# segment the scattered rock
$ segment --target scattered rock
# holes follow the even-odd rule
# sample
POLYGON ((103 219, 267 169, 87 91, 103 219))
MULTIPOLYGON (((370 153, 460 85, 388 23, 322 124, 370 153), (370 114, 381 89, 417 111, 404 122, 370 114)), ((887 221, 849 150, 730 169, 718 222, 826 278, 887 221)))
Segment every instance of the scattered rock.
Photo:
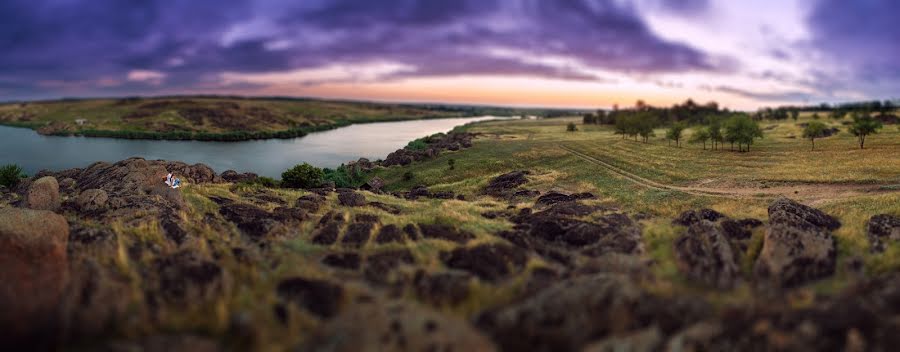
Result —
POLYGON ((401 209, 399 207, 379 202, 369 202, 368 205, 377 208, 386 212, 392 214, 396 215, 401 213, 401 209))
POLYGON ((341 205, 346 206, 358 207, 359 206, 366 206, 366 200, 363 195, 356 192, 351 191, 349 192, 341 192, 338 194, 338 198, 341 205))
POLYGON ((61 216, 49 211, 13 208, 0 208, 0 282, 2 286, 0 292, 0 328, 3 332, 0 336, 0 346, 38 346, 42 343, 49 343, 44 339, 55 338, 55 330, 58 326, 57 310, 68 281, 68 258, 66 250, 69 230, 66 220, 61 216))
POLYGON ((840 224, 833 218, 817 210, 783 198, 769 205, 769 227, 765 235, 763 247, 755 265, 755 275, 761 279, 767 280, 780 287, 792 287, 829 276, 835 272, 836 262, 836 243, 829 230, 838 228, 840 224))
POLYGON ((453 242, 461 244, 464 244, 475 238, 474 234, 466 231, 462 231, 450 225, 438 224, 419 224, 418 226, 421 231, 424 238, 433 239, 439 239, 453 242))
POLYGON ((344 310, 340 315, 324 324, 306 344, 296 349, 303 351, 355 351, 364 352, 387 351, 492 351, 496 350, 492 343, 469 325, 466 321, 409 304, 394 301, 359 304, 344 310))
POLYGON ((185 250, 156 260, 154 264, 158 278, 158 285, 155 290, 148 290, 147 294, 152 296, 158 294, 163 301, 181 307, 207 303, 224 296, 225 292, 229 286, 229 281, 227 275, 217 263, 202 257, 199 253, 189 250, 185 250))
POLYGON ((360 189, 365 190, 373 192, 379 192, 383 188, 385 184, 384 180, 379 177, 376 176, 371 179, 364 184, 360 189))
POLYGON ((892 243, 900 240, 900 217, 886 214, 880 214, 872 217, 867 224, 867 233, 872 252, 883 252, 886 248, 888 243, 892 243))
POLYGON ((313 193, 302 196, 296 200, 296 207, 303 209, 309 212, 313 213, 317 212, 321 205, 321 204, 325 202, 325 197, 315 193, 313 193))
POLYGON ((322 259, 322 263, 329 266, 342 269, 351 270, 358 270, 360 267, 361 259, 358 253, 341 253, 339 254, 329 254, 322 259))
POLYGON ((733 251, 727 238, 713 222, 706 220, 702 220, 691 224, 687 232, 676 240, 674 246, 676 260, 679 270, 685 274, 691 280, 717 288, 726 289, 733 287, 740 274, 737 255, 733 251))
POLYGON ((355 248, 361 248, 367 243, 371 235, 371 232, 373 228, 373 223, 367 222, 357 222, 349 225, 341 242, 343 245, 355 248))
POLYGON ((539 197, 536 202, 536 205, 546 206, 562 202, 571 202, 577 199, 572 196, 556 192, 549 192, 539 197))
POLYGON ((429 198, 432 195, 425 185, 419 185, 414 187, 410 191, 406 193, 405 197, 406 199, 415 200, 421 197, 429 198))
POLYGON ((313 233, 312 243, 322 245, 329 245, 334 244, 337 240, 340 230, 344 223, 345 219, 343 214, 332 211, 322 217, 319 223, 313 233))
POLYGON ((53 211, 59 208, 61 202, 61 198, 59 192, 59 186, 56 178, 49 176, 45 176, 33 181, 29 186, 25 198, 25 206, 31 209, 40 210, 48 210, 53 211))
POLYGON ((467 298, 469 294, 469 284, 472 277, 467 274, 452 272, 444 272, 431 275, 422 270, 418 270, 415 275, 413 282, 416 292, 419 298, 433 305, 438 306, 454 305, 458 304, 467 298))
POLYGON ((403 235, 400 228, 393 224, 389 224, 382 227, 381 228, 375 240, 377 244, 394 243, 401 243, 405 242, 403 235))
POLYGON ((233 170, 227 170, 220 175, 221 179, 226 182, 237 183, 255 181, 258 177, 258 175, 254 173, 239 173, 233 170))
POLYGON ((367 259, 367 265, 364 271, 365 277, 370 281, 374 283, 384 284, 389 282, 389 273, 402 264, 414 264, 415 260, 411 252, 407 249, 390 250, 377 253, 370 255, 367 259))
POLYGON ((497 197, 508 197, 513 194, 518 187, 528 182, 526 176, 530 173, 526 171, 515 171, 501 175, 491 180, 483 190, 484 194, 491 195, 497 197))
POLYGON ((457 248, 450 252, 441 252, 441 259, 448 267, 467 271, 474 274, 483 280, 493 282, 501 280, 518 273, 523 269, 527 259, 527 254, 519 248, 511 246, 498 244, 486 244, 468 248, 457 248))
POLYGON ((244 233, 252 238, 257 239, 263 238, 279 224, 274 220, 274 216, 266 211, 262 209, 252 205, 240 203, 232 203, 220 206, 219 213, 227 220, 232 222, 244 233))
POLYGON ((279 297, 285 301, 294 304, 298 307, 306 310, 320 318, 329 318, 338 313, 343 296, 344 291, 342 287, 327 281, 298 277, 283 280, 277 286, 276 290, 279 297))
POLYGON ((403 230, 404 232, 410 240, 414 241, 418 241, 420 236, 418 228, 413 224, 408 224, 404 226, 403 230))
POLYGON ((722 214, 710 209, 703 209, 699 210, 689 210, 684 212, 677 217, 672 223, 685 226, 690 226, 695 223, 702 222, 700 221, 706 220, 711 222, 715 222, 726 216, 722 215, 722 214))
POLYGON ((75 201, 77 208, 83 212, 92 212, 104 209, 108 200, 108 196, 105 191, 98 189, 89 189, 81 192, 75 201))

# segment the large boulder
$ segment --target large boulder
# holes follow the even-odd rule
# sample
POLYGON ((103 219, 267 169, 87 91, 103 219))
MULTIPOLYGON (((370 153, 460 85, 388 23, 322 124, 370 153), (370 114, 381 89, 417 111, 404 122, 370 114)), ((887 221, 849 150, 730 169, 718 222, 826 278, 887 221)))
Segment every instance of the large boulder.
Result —
POLYGON ((254 173, 239 173, 233 170, 227 170, 220 175, 221 179, 226 182, 238 183, 243 182, 252 181, 258 178, 258 175, 254 173))
POLYGON ((85 191, 81 192, 75 200, 75 203, 79 210, 86 212, 98 211, 105 208, 109 197, 105 190, 97 189, 90 189, 85 191))
POLYGON ((718 288, 731 288, 739 277, 738 259, 729 242, 718 226, 707 220, 702 220, 691 225, 686 234, 676 239, 674 246, 676 261, 679 270, 692 280, 710 286, 718 288))
POLYGON ((442 252, 441 257, 446 265, 451 268, 469 271, 485 281, 498 281, 509 277, 522 271, 527 260, 527 255, 522 249, 508 245, 494 244, 484 244, 469 248, 465 247, 458 248, 448 252, 442 252))
POLYGON ((31 345, 35 343, 47 343, 43 338, 51 337, 56 324, 59 304, 68 280, 67 241, 69 230, 66 220, 61 216, 48 211, 12 208, 0 208, 0 284, 0 328, 3 332, 0 336, 0 347, 20 344, 31 345))
POLYGON ((836 243, 829 231, 839 227, 840 223, 832 217, 820 211, 787 199, 781 198, 769 206, 769 226, 765 235, 763 247, 757 260, 754 271, 757 277, 780 287, 792 287, 832 275, 835 271, 836 263, 836 243))
POLYGON ((338 199, 341 205, 346 206, 357 207, 366 205, 366 200, 363 195, 353 191, 347 192, 342 192, 338 194, 338 199))
POLYGON ((53 211, 59 208, 61 201, 59 190, 59 185, 55 177, 49 176, 45 176, 33 181, 29 186, 25 198, 25 204, 27 208, 38 210, 49 210, 53 211))
POLYGON ((887 214, 880 214, 872 217, 867 224, 867 235, 871 245, 872 252, 883 252, 886 248, 887 244, 900 240, 900 217, 887 214))
POLYGON ((413 305, 399 302, 377 302, 360 304, 349 308, 321 327, 305 345, 298 349, 304 351, 358 352, 377 351, 495 351, 496 349, 491 342, 463 320, 413 305))

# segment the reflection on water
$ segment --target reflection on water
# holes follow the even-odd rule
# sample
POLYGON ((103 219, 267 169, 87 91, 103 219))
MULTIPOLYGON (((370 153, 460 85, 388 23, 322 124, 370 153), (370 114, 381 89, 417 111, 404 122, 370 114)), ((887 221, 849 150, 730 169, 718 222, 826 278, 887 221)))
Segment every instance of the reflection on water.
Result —
POLYGON ((321 167, 334 167, 351 160, 363 157, 373 160, 386 157, 389 153, 404 146, 411 140, 436 133, 448 131, 457 126, 471 122, 489 119, 494 117, 474 117, 472 118, 440 119, 360 124, 312 134, 294 139, 235 142, 166 141, 99 138, 42 136, 29 129, 0 126, 0 164, 14 163, 20 165, 30 174, 43 169, 57 170, 78 167, 85 167, 96 161, 112 162, 136 156, 152 159, 178 160, 190 163, 205 163, 218 172, 230 169, 255 172, 265 176, 278 177, 282 171, 303 161, 321 167))

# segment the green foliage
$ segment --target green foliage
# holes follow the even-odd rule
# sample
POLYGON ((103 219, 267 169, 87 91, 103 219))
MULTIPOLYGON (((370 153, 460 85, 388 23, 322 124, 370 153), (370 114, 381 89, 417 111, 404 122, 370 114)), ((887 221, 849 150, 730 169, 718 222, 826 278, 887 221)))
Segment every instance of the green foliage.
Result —
POLYGON ((356 188, 362 185, 366 182, 366 175, 356 169, 348 167, 346 165, 342 165, 335 169, 324 169, 324 180, 332 182, 339 188, 356 188))
POLYGON ((820 118, 820 114, 819 116, 818 112, 814 112, 811 117, 815 120, 819 120, 820 118))
POLYGON ((875 119, 868 114, 862 114, 856 113, 853 117, 853 122, 848 131, 857 136, 860 148, 864 149, 865 138, 869 135, 877 133, 883 126, 879 120, 875 119))
POLYGON ((450 170, 454 170, 455 168, 455 163, 456 163, 455 159, 451 158, 448 161, 448 165, 450 170))
POLYGON ((282 173, 282 186, 289 188, 311 188, 321 185, 325 175, 322 170, 306 163, 303 163, 295 166, 282 173))
POLYGON ((824 137, 826 132, 827 128, 823 123, 816 121, 811 121, 804 129, 803 134, 803 138, 811 139, 810 140, 812 144, 813 151, 815 147, 815 139, 824 137))
POLYGON ((666 138, 671 141, 675 141, 676 146, 680 146, 680 140, 681 142, 683 132, 687 127, 685 123, 681 122, 677 122, 670 126, 666 133, 666 138))
POLYGON ((408 181, 412 181, 415 177, 412 171, 405 171, 402 176, 402 180, 408 182, 408 181))
POLYGON ((710 139, 710 134, 708 130, 704 128, 698 128, 692 135, 690 139, 689 138, 689 143, 693 144, 702 143, 705 151, 706 148, 706 144, 710 139))
POLYGON ((427 149, 428 145, 428 144, 425 139, 426 138, 419 138, 408 143, 405 149, 414 150, 422 150, 427 149))
POLYGON ((571 122, 570 121, 567 125, 567 131, 569 132, 573 132, 578 131, 578 129, 575 123, 571 122))
POLYGON ((0 184, 8 188, 11 188, 15 186, 20 182, 22 178, 26 177, 21 167, 17 165, 13 164, 8 164, 0 167, 0 184))
POLYGON ((732 144, 737 143, 740 151, 745 151, 742 146, 746 146, 746 151, 749 151, 750 146, 756 138, 763 138, 763 133, 757 122, 752 119, 748 116, 744 114, 737 114, 726 121, 724 128, 725 130, 724 139, 732 144))

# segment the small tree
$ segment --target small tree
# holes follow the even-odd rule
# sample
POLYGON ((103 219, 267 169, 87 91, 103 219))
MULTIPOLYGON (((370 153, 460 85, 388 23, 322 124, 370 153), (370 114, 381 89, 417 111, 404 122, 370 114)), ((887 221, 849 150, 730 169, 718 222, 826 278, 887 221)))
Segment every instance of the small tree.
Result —
POLYGON ((819 116, 818 112, 814 112, 812 115, 812 118, 815 120, 819 120, 820 118, 820 114, 819 116))
POLYGON ((692 135, 688 142, 692 144, 701 143, 703 144, 703 149, 706 150, 706 144, 710 139, 710 134, 706 129, 698 128, 692 135))
POLYGON ((289 188, 311 188, 321 185, 325 175, 322 169, 317 168, 307 163, 303 163, 295 166, 282 173, 282 186, 289 188))
POLYGON ((853 123, 848 130, 855 136, 857 136, 860 148, 864 149, 865 140, 868 135, 877 133, 878 130, 883 127, 882 123, 867 114, 854 114, 853 123))
POLYGON ((570 132, 574 132, 578 130, 576 124, 573 122, 569 122, 567 126, 567 131, 570 132))
POLYGON ((733 148, 734 143, 738 143, 739 151, 744 152, 743 146, 746 145, 748 153, 755 138, 762 138, 763 134, 761 129, 756 121, 752 120, 749 116, 743 115, 737 115, 728 120, 725 125, 725 139, 731 143, 733 148))
POLYGON ((450 170, 454 170, 455 168, 455 159, 451 158, 448 161, 448 165, 450 170))
POLYGON ((790 115, 793 120, 796 121, 798 120, 800 112, 800 111, 795 109, 790 111, 790 115))
POLYGON ((680 122, 674 124, 667 130, 666 137, 667 139, 676 143, 676 146, 680 147, 680 141, 682 137, 683 132, 686 127, 684 123, 680 122))
POLYGON ((824 137, 826 132, 827 127, 823 123, 816 121, 811 121, 805 128, 803 132, 803 137, 807 138, 811 141, 812 147, 811 151, 815 149, 815 139, 824 137))
POLYGON ((724 142, 724 137, 722 132, 721 123, 718 119, 713 119, 710 123, 707 129, 710 139, 712 143, 712 149, 715 150, 717 149, 717 145, 724 142))
POLYGON ((20 166, 13 164, 8 164, 0 167, 0 185, 4 186, 8 188, 12 188, 16 186, 25 176, 23 170, 20 166))
POLYGON ((406 171, 402 176, 403 181, 411 181, 415 178, 413 172, 409 171, 406 171))

